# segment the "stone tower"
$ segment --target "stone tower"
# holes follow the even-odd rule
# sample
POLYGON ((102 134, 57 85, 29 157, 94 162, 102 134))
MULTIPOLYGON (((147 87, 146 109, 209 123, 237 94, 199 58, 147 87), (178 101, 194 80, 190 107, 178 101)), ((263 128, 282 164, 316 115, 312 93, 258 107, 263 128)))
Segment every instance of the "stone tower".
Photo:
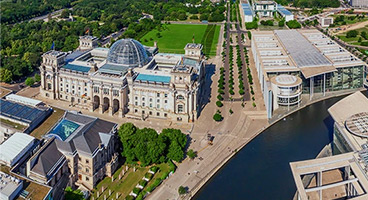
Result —
POLYGON ((41 77, 41 81, 40 94, 44 97, 48 98, 55 99, 57 98, 58 88, 57 79, 57 75, 59 68, 65 64, 65 58, 67 54, 64 52, 57 51, 53 50, 47 52, 42 55, 42 62, 40 68, 41 77))

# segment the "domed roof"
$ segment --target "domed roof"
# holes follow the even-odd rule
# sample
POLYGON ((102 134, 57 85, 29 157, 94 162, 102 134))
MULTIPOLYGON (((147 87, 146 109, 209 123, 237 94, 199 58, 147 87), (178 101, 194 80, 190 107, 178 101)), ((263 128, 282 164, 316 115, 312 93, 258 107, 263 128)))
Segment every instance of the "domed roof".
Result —
POLYGON ((129 67, 136 67, 145 65, 149 60, 146 50, 141 43, 133 39, 122 39, 117 41, 110 47, 107 58, 107 62, 109 63, 123 65, 129 67))

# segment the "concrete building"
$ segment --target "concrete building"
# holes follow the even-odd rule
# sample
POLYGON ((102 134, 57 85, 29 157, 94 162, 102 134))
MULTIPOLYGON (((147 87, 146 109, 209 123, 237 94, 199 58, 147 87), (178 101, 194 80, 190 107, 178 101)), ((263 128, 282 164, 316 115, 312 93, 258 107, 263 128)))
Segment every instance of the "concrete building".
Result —
POLYGON ((21 133, 20 134, 19 132, 14 134, 2 144, 0 144, 0 163, 9 167, 13 167, 25 157, 31 152, 35 147, 38 143, 35 138, 27 134, 21 133))
POLYGON ((305 200, 310 199, 368 199, 368 107, 368 98, 359 92, 357 92, 341 100, 329 108, 328 111, 334 120, 333 156, 311 160, 290 163, 297 189, 297 199, 305 200))
POLYGON ((254 0, 252 4, 252 8, 255 14, 259 16, 260 18, 265 17, 273 17, 277 10, 277 3, 274 1, 258 0, 254 0))
MULTIPOLYGON (((316 92, 325 95, 329 92, 363 87, 365 63, 340 46, 325 35, 317 30, 276 30, 274 31, 262 31, 252 32, 252 39, 251 44, 254 61, 263 94, 268 115, 271 119, 274 110, 280 106, 284 106, 285 96, 278 97, 279 92, 274 85, 277 85, 277 77, 272 83, 272 78, 286 74, 293 78, 288 78, 291 85, 294 85, 291 80, 301 79, 301 87, 294 88, 293 92, 289 93, 288 97, 298 101, 303 94, 308 95, 311 100, 316 92), (301 94, 297 91, 301 89, 301 94)), ((281 80, 285 78, 278 78, 281 80)))
POLYGON ((368 7, 368 0, 349 0, 349 5, 351 5, 353 7, 357 7, 361 8, 364 7, 368 7))
POLYGON ((117 124, 109 122, 96 118, 84 115, 74 112, 66 112, 63 118, 51 129, 49 133, 45 135, 47 142, 27 163, 27 176, 37 181, 54 187, 54 191, 61 187, 65 186, 67 183, 78 186, 81 190, 92 190, 99 180, 106 176, 111 177, 117 167, 117 155, 115 151, 117 124))
POLYGON ((18 194, 22 191, 23 187, 23 181, 3 172, 0 171, 0 199, 3 200, 12 200, 16 198, 18 194))
POLYGON ((187 44, 185 48, 185 54, 166 54, 162 53, 154 54, 158 48, 149 48, 132 39, 123 39, 114 43, 110 49, 96 48, 81 53, 76 51, 77 56, 63 52, 53 51, 46 52, 43 56, 43 60, 40 68, 41 74, 41 87, 40 92, 43 97, 69 102, 74 106, 84 109, 121 117, 127 116, 142 119, 150 117, 190 122, 196 120, 199 112, 202 92, 205 76, 205 62, 202 52, 202 44, 187 44))

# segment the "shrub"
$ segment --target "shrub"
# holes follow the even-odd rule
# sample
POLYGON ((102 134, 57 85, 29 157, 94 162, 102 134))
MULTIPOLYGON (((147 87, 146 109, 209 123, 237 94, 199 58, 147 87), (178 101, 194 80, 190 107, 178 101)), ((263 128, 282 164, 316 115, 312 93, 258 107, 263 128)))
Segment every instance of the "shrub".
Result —
POLYGON ((147 184, 147 181, 143 180, 141 180, 140 182, 139 180, 139 185, 143 186, 144 188, 147 184))
POLYGON ((229 109, 229 113, 232 114, 233 114, 233 110, 231 109, 229 109))
POLYGON ((156 173, 158 169, 158 167, 157 166, 153 166, 149 169, 152 171, 156 173))
POLYGON ((217 101, 216 104, 218 107, 222 107, 223 105, 224 104, 220 101, 217 101))
POLYGON ((280 21, 279 20, 278 25, 279 27, 283 27, 285 24, 285 20, 284 19, 280 21))
POLYGON ((150 173, 146 173, 145 176, 145 178, 150 179, 151 179, 153 175, 150 173))
POLYGON ((220 94, 224 94, 224 91, 222 89, 218 89, 218 93, 220 94))
POLYGON ((255 97, 253 96, 252 95, 252 100, 255 101, 255 97))
POLYGON ((133 191, 133 193, 137 194, 142 190, 139 188, 134 188, 133 191))
POLYGON ((199 19, 197 15, 193 15, 189 18, 192 19, 196 20, 199 19))
POLYGON ((244 93, 245 93, 243 89, 240 89, 239 92, 240 95, 244 95, 244 93))
POLYGON ((246 29, 250 30, 251 29, 257 29, 258 27, 258 25, 256 21, 251 22, 245 23, 246 27, 246 29))
POLYGON ((229 93, 232 95, 236 94, 235 93, 232 88, 231 90, 230 88, 229 93))
POLYGON ((256 107, 256 103, 254 102, 252 103, 253 107, 256 107))

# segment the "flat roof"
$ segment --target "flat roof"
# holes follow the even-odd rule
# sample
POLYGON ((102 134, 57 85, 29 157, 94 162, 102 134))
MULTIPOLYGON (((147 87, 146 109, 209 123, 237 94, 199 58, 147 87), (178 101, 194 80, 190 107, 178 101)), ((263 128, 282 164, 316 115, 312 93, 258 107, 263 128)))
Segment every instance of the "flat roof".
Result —
POLYGON ((92 68, 88 67, 74 64, 69 64, 71 63, 64 65, 62 68, 74 71, 77 71, 86 73, 92 68))
POLYGON ((104 64, 103 66, 98 69, 98 72, 110 74, 119 75, 123 75, 128 71, 129 67, 120 65, 110 64, 104 64))
POLYGON ((244 14, 244 15, 249 16, 253 16, 253 12, 250 5, 247 3, 242 3, 242 7, 244 14))
POLYGON ((11 137, 1 144, 0 145, 0 159, 4 162, 11 165, 14 159, 16 159, 19 155, 23 153, 24 155, 25 151, 24 150, 28 151, 28 149, 35 139, 35 138, 27 134, 16 132, 18 133, 13 134, 11 137))
POLYGON ((33 107, 18 103, 6 100, 0 99, 0 107, 1 105, 0 114, 1 116, 13 119, 22 122, 29 124, 39 117, 45 112, 47 112, 47 110, 41 109, 37 107, 33 107))
POLYGON ((317 191, 331 188, 346 184, 351 183, 357 191, 358 195, 350 198, 359 199, 367 199, 368 197, 367 190, 368 192, 368 185, 367 174, 363 171, 359 162, 357 158, 357 153, 349 152, 351 153, 347 153, 338 155, 315 159, 295 162, 291 162, 290 165, 299 196, 301 200, 308 200, 307 192, 317 191), (318 172, 325 172, 330 170, 342 168, 348 166, 353 173, 354 177, 349 176, 347 180, 335 182, 330 184, 323 184, 323 185, 310 188, 306 188, 302 180, 302 175, 312 174, 318 172))
POLYGON ((285 9, 282 5, 278 4, 277 3, 277 7, 278 13, 279 11, 282 15, 289 16, 293 15, 289 10, 285 9))
POLYGON ((339 101, 330 107, 328 111, 334 120, 340 128, 340 132, 345 136, 345 140, 348 142, 350 147, 354 150, 358 150, 362 149, 362 145, 367 144, 367 138, 358 136, 348 131, 345 125, 346 120, 347 120, 352 116, 356 114, 364 112, 368 112, 368 98, 364 96, 361 92, 356 92, 348 96, 339 101))
POLYGON ((18 179, 17 178, 6 173, 0 171, 0 193, 5 196, 8 197, 12 196, 14 192, 18 190, 18 192, 20 192, 19 190, 20 188, 18 187, 22 187, 22 180, 18 179))
POLYGON ((35 106, 43 102, 35 99, 34 99, 26 97, 20 96, 15 94, 11 94, 5 97, 6 101, 7 100, 13 101, 19 103, 25 104, 26 105, 35 106))
POLYGON ((304 37, 296 30, 275 30, 275 33, 281 41, 290 55, 291 55, 296 64, 300 67, 306 67, 321 66, 332 65, 332 63, 316 48, 304 37))
POLYGON ((156 82, 170 83, 171 77, 169 76, 154 75, 148 74, 139 74, 136 78, 135 80, 139 81, 156 82))

